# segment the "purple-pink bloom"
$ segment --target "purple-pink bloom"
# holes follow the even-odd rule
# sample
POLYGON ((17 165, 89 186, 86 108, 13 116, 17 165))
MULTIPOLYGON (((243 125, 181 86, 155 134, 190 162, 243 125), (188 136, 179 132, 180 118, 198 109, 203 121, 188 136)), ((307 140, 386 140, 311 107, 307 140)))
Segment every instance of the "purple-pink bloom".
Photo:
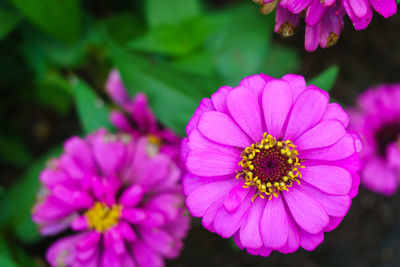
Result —
POLYGON ((284 36, 291 36, 298 24, 300 18, 304 13, 306 26, 305 35, 305 47, 307 51, 313 51, 320 47, 325 48, 334 45, 338 40, 344 25, 343 17, 347 14, 356 30, 362 30, 366 28, 372 20, 373 9, 386 18, 394 15, 397 11, 397 7, 396 0, 327 0, 323 1, 317 0, 252 0, 261 6, 261 13, 268 14, 276 8, 276 19, 275 32, 281 33, 284 36))
POLYGON ((70 228, 73 233, 59 239, 48 249, 46 257, 51 266, 101 266, 105 267, 152 266, 164 266, 164 258, 171 259, 176 258, 183 246, 182 240, 185 236, 189 226, 189 217, 185 214, 184 199, 180 182, 181 171, 167 155, 158 153, 154 154, 154 150, 149 148, 149 142, 147 138, 134 139, 128 134, 111 134, 102 129, 85 138, 73 137, 66 141, 63 154, 58 158, 52 159, 40 175, 42 186, 37 203, 33 209, 33 219, 38 225, 41 235, 56 235, 70 228))
POLYGON ((365 147, 361 154, 361 170, 360 172, 362 184, 371 190, 388 196, 395 193, 400 183, 400 110, 399 106, 400 100, 400 84, 393 85, 384 85, 374 88, 368 90, 359 96, 357 100, 357 107, 349 110, 351 120, 349 128, 359 133, 364 142, 365 147))
POLYGON ((118 71, 116 70, 112 70, 109 75, 106 85, 106 90, 115 103, 120 107, 121 111, 117 110, 112 111, 110 115, 110 119, 112 123, 118 130, 123 131, 137 137, 147 135, 150 141, 158 147, 160 147, 160 152, 171 156, 180 166, 180 147, 181 139, 173 131, 158 124, 157 120, 148 104, 146 95, 142 93, 137 93, 132 99, 128 94, 118 71))
POLYGON ((300 246, 307 250, 313 250, 323 241, 324 233, 335 229, 347 213, 352 199, 358 194, 359 178, 357 171, 360 165, 358 152, 363 147, 357 134, 347 130, 349 119, 348 115, 337 103, 329 103, 329 94, 313 85, 306 86, 303 76, 288 74, 278 80, 263 74, 250 76, 242 80, 239 86, 233 88, 226 86, 222 87, 209 98, 204 98, 195 112, 186 129, 188 137, 183 141, 182 154, 188 171, 183 180, 184 191, 187 196, 186 203, 190 213, 196 217, 202 217, 202 223, 205 228, 226 238, 233 237, 237 245, 251 254, 267 256, 274 250, 284 253, 295 252, 300 246))

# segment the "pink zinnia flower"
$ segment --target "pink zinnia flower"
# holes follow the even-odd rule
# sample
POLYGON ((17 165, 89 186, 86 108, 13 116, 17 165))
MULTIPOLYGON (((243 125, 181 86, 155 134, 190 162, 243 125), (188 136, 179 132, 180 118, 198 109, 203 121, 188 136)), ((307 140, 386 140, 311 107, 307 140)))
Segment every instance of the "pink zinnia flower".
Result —
POLYGON ((305 34, 305 47, 307 51, 313 51, 317 49, 319 44, 323 48, 329 47, 333 45, 337 42, 344 25, 343 18, 346 13, 350 18, 356 30, 362 30, 366 28, 372 20, 373 10, 375 10, 384 17, 387 18, 393 15, 397 12, 397 7, 396 0, 327 0, 323 1, 317 0, 274 0, 252 0, 261 6, 261 13, 266 14, 271 13, 276 7, 276 19, 275 32, 281 33, 284 36, 291 36, 298 24, 299 20, 303 13, 305 14, 306 29, 305 34))
POLYGON ((146 95, 142 93, 137 93, 132 99, 128 94, 117 70, 112 70, 109 75, 106 85, 106 91, 117 105, 123 110, 121 111, 112 111, 110 115, 110 119, 113 125, 121 131, 132 134, 135 137, 146 135, 148 136, 151 143, 155 145, 155 148, 160 148, 160 152, 168 155, 171 157, 180 165, 180 148, 181 138, 169 129, 165 128, 158 124, 157 120, 148 104, 146 95))
POLYGON ((362 164, 361 169, 361 183, 371 190, 386 195, 393 195, 397 189, 400 182, 400 110, 399 106, 400 100, 400 85, 384 85, 369 90, 358 97, 357 107, 350 111, 351 122, 349 127, 359 133, 365 144, 365 148, 360 155, 362 164))
POLYGON ((357 151, 361 149, 361 143, 356 134, 346 130, 348 123, 348 114, 336 103, 329 104, 329 97, 327 93, 312 85, 307 86, 304 77, 290 74, 277 79, 261 74, 248 77, 241 81, 240 85, 234 88, 225 86, 221 88, 209 98, 203 99, 186 129, 188 136, 183 143, 183 154, 188 172, 183 181, 184 191, 187 196, 186 203, 190 213, 196 217, 202 217, 203 227, 226 238, 233 236, 237 245, 252 254, 267 256, 273 250, 288 253, 296 251, 300 246, 308 250, 312 250, 323 241, 323 233, 335 229, 349 210, 352 198, 358 193, 359 178, 356 172, 359 166, 359 157, 357 151))
POLYGON ((42 189, 38 197, 38 201, 33 210, 33 219, 38 225, 42 235, 55 235, 69 228, 75 233, 59 239, 48 249, 46 257, 51 266, 107 266, 164 266, 163 258, 173 259, 177 257, 183 245, 182 240, 185 236, 189 226, 189 217, 184 214, 183 196, 180 183, 180 170, 169 157, 163 154, 152 154, 146 137, 135 141, 127 134, 110 134, 104 130, 100 130, 86 138, 72 137, 65 143, 64 152, 58 159, 51 160, 47 168, 42 171, 40 177, 42 189))

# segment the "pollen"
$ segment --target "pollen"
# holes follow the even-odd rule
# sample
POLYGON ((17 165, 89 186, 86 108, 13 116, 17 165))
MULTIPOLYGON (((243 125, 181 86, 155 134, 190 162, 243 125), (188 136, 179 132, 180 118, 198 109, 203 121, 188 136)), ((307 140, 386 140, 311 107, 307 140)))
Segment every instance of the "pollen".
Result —
POLYGON ((288 191, 294 182, 300 184, 301 173, 300 170, 304 167, 298 157, 299 154, 291 140, 283 141, 278 141, 272 136, 266 133, 264 133, 263 139, 259 142, 253 143, 251 146, 244 149, 241 155, 242 159, 239 163, 243 170, 237 172, 236 178, 244 180, 243 188, 255 187, 257 191, 252 200, 259 196, 262 198, 268 197, 270 199, 273 197, 278 197, 281 191, 288 191))
POLYGON ((122 209, 122 205, 114 205, 110 207, 105 204, 100 202, 96 202, 95 205, 84 214, 87 219, 90 229, 94 229, 101 233, 102 233, 108 230, 112 227, 118 224, 122 209))

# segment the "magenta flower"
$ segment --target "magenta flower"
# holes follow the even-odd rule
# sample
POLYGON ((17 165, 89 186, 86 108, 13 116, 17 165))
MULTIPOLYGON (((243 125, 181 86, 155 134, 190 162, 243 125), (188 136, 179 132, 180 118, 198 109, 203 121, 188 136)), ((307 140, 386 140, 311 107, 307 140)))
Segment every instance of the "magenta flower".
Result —
POLYGON ((364 142, 365 147, 361 154, 361 183, 372 191, 386 195, 390 195, 394 194, 400 183, 400 110, 399 106, 400 100, 400 85, 385 85, 368 90, 358 97, 358 106, 350 111, 351 122, 349 127, 360 134, 364 142))
POLYGON ((184 191, 187 196, 186 203, 190 213, 196 217, 202 217, 203 227, 226 238, 233 237, 238 246, 245 249, 251 254, 268 256, 273 249, 287 254, 296 251, 300 246, 308 250, 312 250, 323 241, 324 232, 332 231, 340 223, 350 207, 351 200, 358 192, 359 178, 356 172, 359 167, 359 157, 357 152, 362 148, 358 135, 346 130, 348 123, 348 114, 336 103, 329 104, 329 97, 327 93, 312 85, 306 86, 303 76, 289 74, 278 80, 263 74, 246 77, 236 88, 222 87, 208 99, 203 99, 186 129, 188 136, 183 142, 183 156, 188 172, 183 181, 184 191))
POLYGON ((121 111, 112 111, 110 115, 110 119, 114 126, 120 130, 131 134, 135 137, 139 137, 144 135, 148 136, 151 143, 155 145, 156 148, 160 147, 160 152, 168 155, 171 157, 180 165, 180 147, 181 139, 170 130, 159 125, 156 118, 148 105, 146 95, 142 93, 138 93, 135 97, 131 99, 128 94, 121 79, 119 72, 116 70, 112 70, 106 84, 106 90, 115 103, 123 110, 121 111))
POLYGON ((261 6, 261 13, 268 14, 274 10, 276 6, 276 19, 275 32, 281 33, 284 36, 291 36, 298 24, 298 22, 303 13, 305 14, 306 29, 305 32, 305 47, 307 51, 313 51, 317 49, 318 45, 324 48, 334 45, 338 40, 344 24, 343 20, 345 13, 349 16, 356 30, 362 30, 366 28, 372 20, 373 10, 375 10, 384 17, 387 18, 393 15, 397 12, 397 7, 396 0, 327 0, 323 1, 317 0, 283 0, 279 1, 275 0, 252 0, 261 6))
POLYGON ((51 266, 116 266, 164 266, 163 258, 173 259, 177 257, 183 245, 182 240, 185 236, 189 226, 189 218, 185 213, 183 202, 184 198, 179 182, 180 178, 180 170, 166 154, 152 154, 147 138, 142 138, 135 141, 129 135, 123 134, 112 135, 105 130, 100 130, 86 138, 72 137, 65 143, 64 152, 58 159, 53 159, 40 175, 42 186, 38 201, 33 210, 33 220, 38 224, 41 235, 54 235, 70 228, 75 233, 59 239, 48 249, 46 257, 51 266))

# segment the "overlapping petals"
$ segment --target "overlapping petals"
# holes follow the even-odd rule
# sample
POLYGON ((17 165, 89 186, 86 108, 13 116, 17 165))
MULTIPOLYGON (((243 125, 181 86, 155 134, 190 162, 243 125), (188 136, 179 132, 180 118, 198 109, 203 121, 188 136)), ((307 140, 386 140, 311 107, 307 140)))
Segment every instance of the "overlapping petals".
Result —
POLYGON ((261 5, 261 13, 268 14, 276 8, 276 19, 275 32, 281 33, 284 36, 291 36, 294 32, 299 22, 301 14, 305 14, 306 29, 305 32, 305 47, 307 51, 313 51, 320 47, 325 48, 334 45, 338 40, 344 25, 343 19, 346 14, 351 20, 356 30, 363 30, 368 26, 372 19, 374 10, 386 18, 394 15, 397 11, 397 5, 395 0, 328 0, 324 1, 316 0, 294 0, 290 1, 286 0, 252 0, 256 3, 261 5))
POLYGON ((180 170, 167 155, 149 153, 149 140, 144 137, 137 140, 126 134, 111 134, 104 130, 99 130, 86 138, 72 137, 65 143, 64 152, 59 158, 51 160, 40 176, 42 187, 37 203, 33 209, 33 220, 38 224, 41 235, 56 235, 68 229, 74 233, 60 238, 48 249, 46 257, 51 266, 116 266, 164 266, 164 258, 177 258, 183 245, 182 240, 185 236, 189 226, 189 217, 185 214, 184 199, 180 183, 180 170))
MULTIPOLYGON (((359 178, 357 172, 360 165, 358 153, 363 147, 358 135, 347 130, 349 119, 347 113, 337 104, 330 104, 328 94, 312 85, 307 86, 303 76, 289 74, 278 80, 263 74, 246 77, 236 88, 222 87, 208 99, 203 99, 186 129, 188 137, 183 141, 182 157, 185 161, 188 172, 183 181, 184 191, 187 196, 186 203, 190 213, 196 217, 202 217, 203 227, 226 238, 233 237, 238 246, 255 255, 267 256, 274 250, 284 253, 291 253, 302 247, 307 250, 313 250, 323 241, 324 233, 335 229, 346 214, 351 204, 351 199, 358 194, 359 178), (247 186, 240 175, 242 168, 239 164, 243 156, 244 150, 262 139, 266 132, 278 141, 291 140, 298 152, 298 157, 304 167, 300 172, 299 184, 295 182, 275 196, 271 193, 270 197, 262 197, 256 186, 247 186)), ((268 165, 270 170, 274 169, 273 165, 268 165)))
POLYGON ((360 134, 365 144, 365 148, 361 154, 362 169, 361 170, 361 182, 369 189, 373 191, 387 196, 395 193, 400 183, 400 109, 398 106, 400 99, 400 85, 383 85, 376 88, 370 89, 358 97, 357 106, 349 110, 351 119, 350 128, 360 134))

